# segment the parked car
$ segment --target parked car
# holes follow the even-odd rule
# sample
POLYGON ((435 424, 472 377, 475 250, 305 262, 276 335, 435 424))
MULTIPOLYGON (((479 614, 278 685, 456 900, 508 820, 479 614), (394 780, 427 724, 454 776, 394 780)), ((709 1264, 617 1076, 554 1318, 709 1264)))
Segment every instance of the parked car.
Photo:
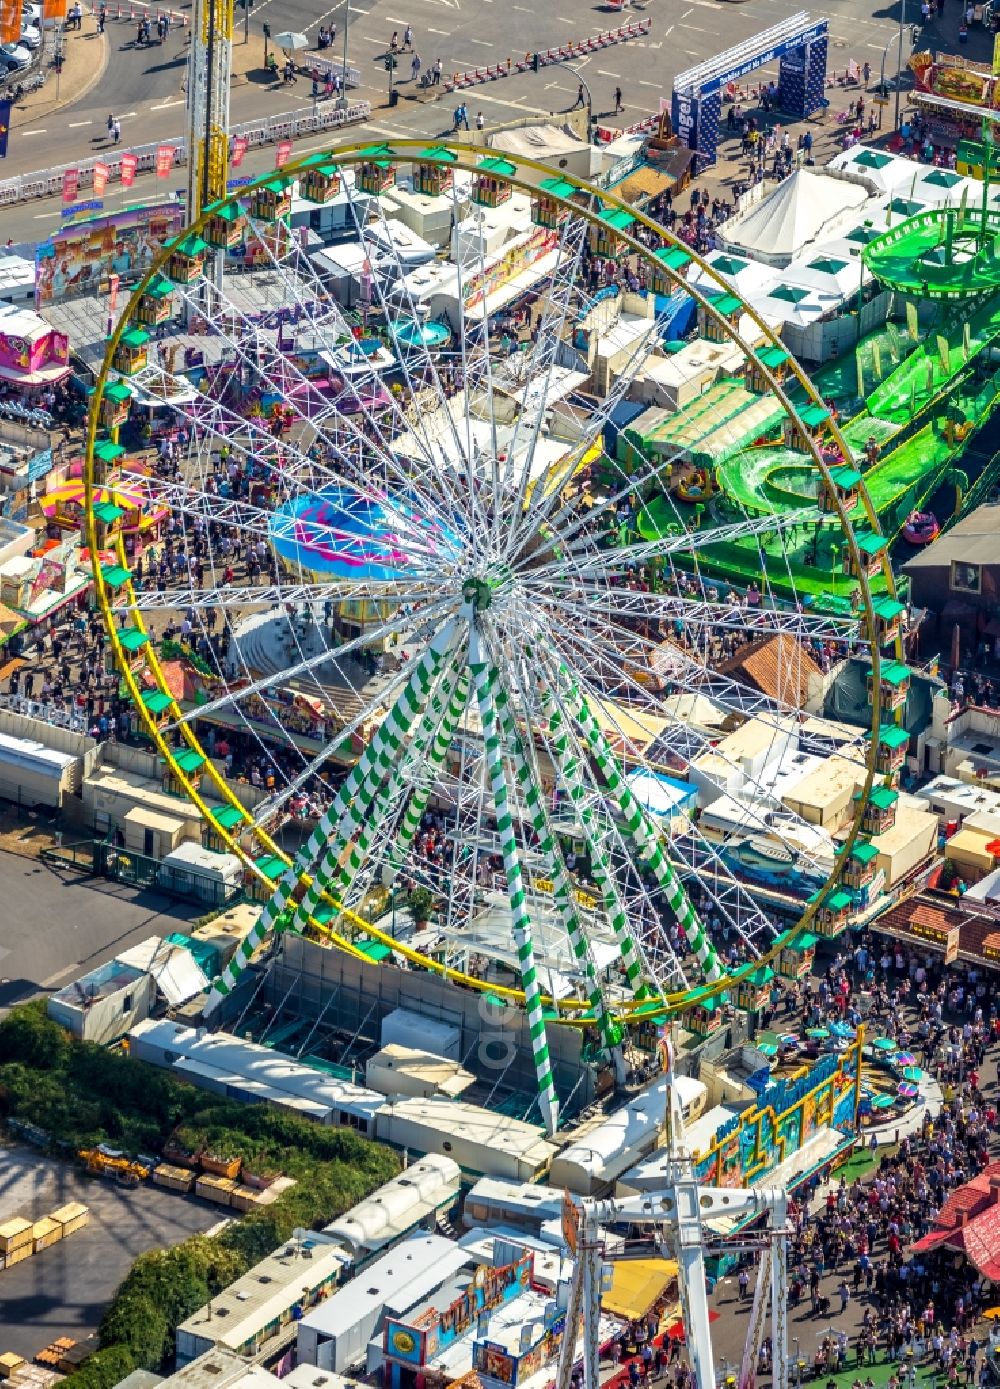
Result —
POLYGON ((31 58, 29 49, 23 45, 11 43, 0 44, 0 61, 8 72, 20 71, 30 66, 31 58))
POLYGON ((38 49, 41 44, 41 36, 37 27, 29 24, 24 24, 21 31, 20 37, 18 42, 22 45, 33 51, 38 49))

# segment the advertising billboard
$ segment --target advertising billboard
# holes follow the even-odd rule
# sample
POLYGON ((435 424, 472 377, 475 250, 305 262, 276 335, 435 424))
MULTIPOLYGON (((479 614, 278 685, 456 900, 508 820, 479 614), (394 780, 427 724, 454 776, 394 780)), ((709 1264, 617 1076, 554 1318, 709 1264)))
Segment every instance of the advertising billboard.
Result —
POLYGON ((37 248, 35 299, 38 307, 100 292, 114 273, 124 285, 135 281, 147 270, 164 242, 179 233, 183 225, 183 210, 179 204, 138 207, 65 227, 37 248))

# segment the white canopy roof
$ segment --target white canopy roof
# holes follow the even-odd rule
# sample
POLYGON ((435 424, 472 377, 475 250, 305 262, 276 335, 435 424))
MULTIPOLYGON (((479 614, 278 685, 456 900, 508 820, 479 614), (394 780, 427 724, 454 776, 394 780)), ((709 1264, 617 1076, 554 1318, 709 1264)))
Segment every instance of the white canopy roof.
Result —
POLYGON ((860 184, 801 169, 784 180, 746 215, 724 225, 717 237, 720 245, 738 254, 742 252, 769 265, 782 267, 820 236, 829 237, 853 222, 860 207, 869 200, 869 193, 860 184))

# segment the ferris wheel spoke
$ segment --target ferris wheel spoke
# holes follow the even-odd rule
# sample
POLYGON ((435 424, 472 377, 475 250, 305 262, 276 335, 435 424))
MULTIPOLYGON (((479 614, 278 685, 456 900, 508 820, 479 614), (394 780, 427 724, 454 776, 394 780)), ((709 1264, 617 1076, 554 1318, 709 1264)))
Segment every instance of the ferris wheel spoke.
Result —
POLYGON ((347 893, 367 855, 373 830, 386 816, 397 791, 396 770, 404 749, 401 735, 411 734, 413 751, 421 756, 432 737, 458 683, 465 658, 465 650, 461 646, 439 680, 440 656, 423 670, 419 662, 408 686, 381 727, 382 745, 369 775, 348 778, 348 784, 354 783, 349 794, 342 788, 335 803, 340 813, 321 820, 324 831, 322 856, 313 867, 313 881, 294 910, 290 925, 297 930, 314 913, 324 889, 341 898, 347 893), (438 691, 438 704, 434 698, 435 687, 438 691), (412 690, 404 706, 402 699, 412 690))
MULTIPOLYGON (((363 630, 360 635, 335 648, 324 647, 320 652, 305 658, 284 669, 266 675, 215 700, 199 706, 174 724, 168 725, 168 731, 194 719, 204 718, 220 710, 224 710, 271 689, 278 683, 287 684, 336 658, 339 662, 345 657, 370 646, 379 639, 393 634, 399 628, 399 616, 395 615, 391 618, 363 630)), ((448 599, 442 599, 424 607, 415 634, 418 638, 427 635, 435 620, 445 615, 450 606, 448 599)))
POLYGON ((363 583, 347 582, 260 585, 228 583, 208 587, 182 586, 170 589, 151 589, 144 586, 136 586, 134 597, 127 600, 127 609, 142 612, 167 610, 181 607, 197 611, 257 608, 286 610, 303 605, 326 604, 348 601, 390 601, 395 604, 422 604, 430 595, 429 587, 415 588, 401 580, 363 583))
MULTIPOLYGON (((528 819, 537 839, 539 851, 545 860, 553 887, 553 896, 558 915, 576 961, 584 972, 583 986, 603 1041, 609 1052, 616 1048, 619 1039, 611 1021, 597 977, 593 956, 576 907, 572 886, 562 852, 554 833, 541 791, 542 780, 534 743, 521 741, 511 713, 510 701, 498 678, 496 702, 499 710, 501 727, 509 749, 515 776, 527 809, 528 819)), ((519 659, 514 659, 509 668, 521 708, 527 710, 532 706, 527 687, 523 682, 519 659)))
MULTIPOLYGON (((288 448, 308 474, 327 479, 332 485, 346 481, 370 500, 380 502, 391 510, 394 523, 403 530, 409 544, 421 545, 423 538, 403 507, 392 503, 381 487, 372 488, 371 478, 378 475, 372 468, 374 449, 386 489, 392 484, 403 490, 416 491, 421 513, 445 529, 448 515, 438 504, 437 497, 441 489, 432 468, 418 468, 419 460, 411 460, 413 467, 407 472, 396 462, 390 440, 383 433, 376 414, 370 412, 360 416, 374 433, 373 440, 352 415, 338 415, 336 436, 317 429, 316 438, 347 471, 347 479, 315 458, 307 458, 292 446, 288 448), (356 467, 349 468, 350 454, 344 447, 345 442, 359 453, 356 467), (422 484, 432 480, 433 485, 417 488, 418 477, 422 484)), ((251 370, 258 371, 261 353, 271 350, 270 345, 261 339, 260 328, 243 314, 240 321, 245 337, 229 334, 226 340, 241 362, 251 370)), ((296 390, 301 391, 303 405, 314 397, 323 400, 315 384, 297 367, 293 367, 296 390)), ((393 401, 391 408, 400 424, 405 423, 400 406, 393 401)), ((273 445, 271 436, 258 428, 273 445)))
POLYGON ((536 1075, 539 1102, 547 1132, 556 1133, 559 1107, 546 1035, 545 1020, 532 929, 510 803, 510 787, 504 765, 494 694, 497 678, 495 669, 491 667, 478 630, 473 626, 469 654, 473 686, 479 707, 488 776, 498 833, 500 837, 512 920, 512 931, 517 954, 536 1075))
MULTIPOLYGON (((612 628, 620 620, 633 618, 652 622, 679 621, 686 627, 702 627, 712 630, 737 630, 746 632, 748 641, 758 634, 762 636, 788 634, 803 640, 856 642, 860 639, 861 617, 839 618, 777 605, 751 608, 741 604, 658 592, 638 591, 621 586, 608 587, 565 580, 550 580, 548 586, 566 600, 577 599, 582 617, 594 612, 612 628)), ((712 580, 701 582, 702 590, 713 588, 712 580)))
POLYGON ((666 969, 661 959, 654 962, 646 943, 633 929, 633 923, 647 924, 657 919, 656 909, 639 879, 638 908, 626 898, 625 887, 615 870, 615 862, 625 864, 631 860, 614 818, 597 814, 596 807, 605 801, 592 775, 590 754, 585 751, 553 673, 549 671, 541 690, 541 719, 536 728, 580 826, 587 849, 591 875, 600 894, 617 943, 630 992, 635 999, 644 998, 649 989, 662 994, 665 984, 687 987, 682 964, 671 951, 666 969))

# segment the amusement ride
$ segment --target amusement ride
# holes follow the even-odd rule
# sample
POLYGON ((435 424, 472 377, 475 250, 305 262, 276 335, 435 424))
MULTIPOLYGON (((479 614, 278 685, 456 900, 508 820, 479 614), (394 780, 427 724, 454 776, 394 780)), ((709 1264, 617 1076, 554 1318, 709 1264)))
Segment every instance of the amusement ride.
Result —
MULTIPOLYGON (((534 1057, 539 1117, 551 1134, 561 1113, 545 1032, 552 1025, 585 1027, 621 1076, 630 1027, 714 1003, 769 961, 794 932, 820 920, 847 857, 825 832, 785 808, 758 755, 737 763, 713 751, 719 732, 753 719, 767 749, 794 741, 803 758, 832 751, 802 716, 797 651, 832 644, 870 659, 873 727, 837 749, 863 766, 848 852, 877 772, 881 649, 899 654, 898 627, 879 626, 871 584, 894 597, 891 574, 859 469, 828 411, 823 442, 811 421, 823 403, 768 329, 697 255, 611 195, 522 159, 406 140, 316 153, 208 205, 137 286, 112 335, 94 396, 84 486, 97 593, 123 683, 177 790, 201 810, 221 846, 238 855, 263 905, 258 922, 214 987, 212 1009, 238 987, 255 950, 287 931, 306 933, 362 959, 406 963, 526 1009, 534 1057), (681 433, 698 422, 698 398, 673 412, 679 436, 651 459, 631 449, 615 423, 619 407, 664 359, 670 319, 688 302, 704 336, 745 360, 748 401, 777 404, 777 432, 795 452, 796 487, 811 473, 811 502, 755 513, 693 466, 681 433), (317 203, 346 198, 356 243, 366 252, 350 310, 335 298, 290 215, 293 189, 317 203), (402 180, 451 201, 454 260, 413 269, 396 247, 385 202, 402 180), (521 200, 520 260, 504 272, 534 290, 531 311, 519 325, 489 310, 503 277, 487 262, 491 215, 521 200), (154 549, 139 578, 116 524, 115 489, 170 511, 172 552, 154 549), (779 694, 764 694, 724 671, 724 654, 748 637, 778 642, 779 694), (742 878, 733 852, 762 856, 810 888, 783 916, 742 878), (739 799, 738 823, 711 826, 683 809, 690 764, 739 799), (232 738, 268 763, 266 793, 245 805, 211 754, 232 738), (122 421, 137 406, 177 452, 169 470, 119 439, 122 421), (843 599, 825 607, 797 587, 804 552, 836 565, 843 599), (583 392, 589 339, 616 324, 615 357, 599 395, 583 392), (193 692, 168 678, 156 628, 169 613, 182 619, 181 647, 193 692), (429 923, 396 910, 418 888, 433 900, 429 923), (319 785, 323 807, 299 833, 294 808, 319 785), (622 285, 601 285, 594 266, 617 258, 629 265, 622 285), (290 713, 313 710, 313 737, 302 736, 290 713), (643 538, 642 514, 656 506, 656 535, 643 538), (427 276, 443 312, 427 315, 427 276)), ((742 449, 738 414, 715 426, 742 449)))

